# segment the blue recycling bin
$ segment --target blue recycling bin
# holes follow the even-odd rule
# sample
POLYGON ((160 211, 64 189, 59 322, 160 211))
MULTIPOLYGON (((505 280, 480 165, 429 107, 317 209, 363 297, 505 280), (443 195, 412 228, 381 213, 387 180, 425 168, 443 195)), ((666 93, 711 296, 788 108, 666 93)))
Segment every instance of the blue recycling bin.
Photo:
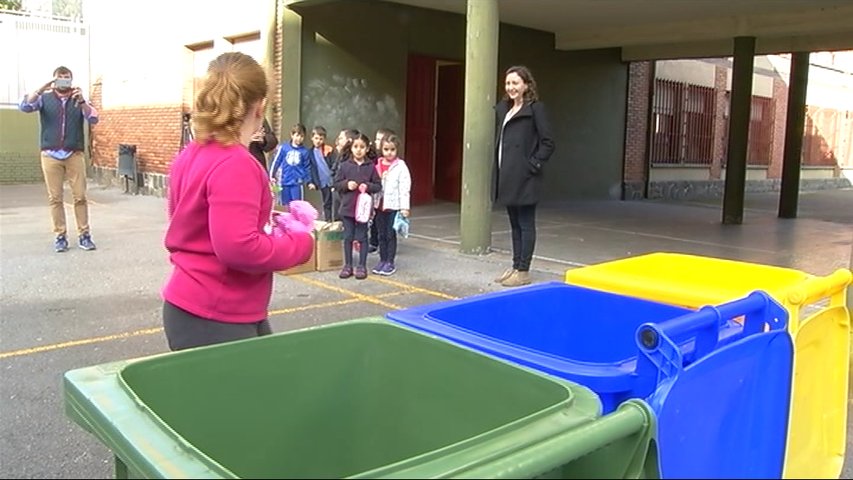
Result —
POLYGON ((652 301, 556 282, 551 282, 389 312, 388 319, 467 347, 582 384, 600 395, 605 414, 629 398, 646 399, 659 417, 658 429, 661 457, 661 472, 664 478, 768 478, 781 478, 784 457, 792 371, 793 345, 787 330, 787 311, 762 291, 723 305, 704 307, 696 311, 652 301))

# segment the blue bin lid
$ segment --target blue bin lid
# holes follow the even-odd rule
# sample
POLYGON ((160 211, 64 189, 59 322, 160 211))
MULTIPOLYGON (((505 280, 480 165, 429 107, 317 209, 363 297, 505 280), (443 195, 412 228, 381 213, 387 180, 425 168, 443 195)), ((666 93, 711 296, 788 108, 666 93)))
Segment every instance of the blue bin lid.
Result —
POLYGON ((386 317, 391 320, 450 340, 477 350, 583 384, 598 392, 623 392, 631 389, 637 354, 634 333, 638 326, 647 322, 660 322, 686 314, 693 310, 662 303, 559 282, 546 282, 505 291, 495 292, 389 312, 386 317))

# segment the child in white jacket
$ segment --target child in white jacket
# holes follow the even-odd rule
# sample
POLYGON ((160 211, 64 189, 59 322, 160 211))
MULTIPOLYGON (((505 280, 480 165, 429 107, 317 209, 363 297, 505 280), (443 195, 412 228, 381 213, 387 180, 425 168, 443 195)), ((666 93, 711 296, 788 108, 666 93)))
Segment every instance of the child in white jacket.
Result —
POLYGON ((377 226, 380 261, 371 272, 381 275, 389 276, 396 272, 395 263, 397 244, 397 236, 394 227, 394 220, 398 212, 405 217, 409 217, 410 203, 411 179, 410 172, 404 160, 396 156, 400 146, 400 141, 396 135, 390 135, 383 138, 381 144, 381 158, 377 160, 376 168, 382 183, 382 193, 375 198, 376 214, 374 220, 377 226))

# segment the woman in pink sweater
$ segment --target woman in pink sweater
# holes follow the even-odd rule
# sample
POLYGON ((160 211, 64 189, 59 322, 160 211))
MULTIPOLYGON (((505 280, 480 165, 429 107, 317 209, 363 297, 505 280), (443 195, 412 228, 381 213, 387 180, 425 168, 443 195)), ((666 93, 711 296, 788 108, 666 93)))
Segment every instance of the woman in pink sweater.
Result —
POLYGON ((170 220, 164 240, 174 269, 162 291, 164 302, 163 321, 169 348, 176 350, 271 334, 267 311, 272 292, 273 272, 304 263, 310 258, 313 248, 313 239, 309 233, 274 229, 271 215, 273 202, 267 174, 247 149, 253 133, 262 126, 265 100, 268 87, 265 72, 250 56, 230 51, 221 55, 210 63, 204 85, 196 98, 193 115, 195 138, 176 158, 171 165, 168 207, 170 220))

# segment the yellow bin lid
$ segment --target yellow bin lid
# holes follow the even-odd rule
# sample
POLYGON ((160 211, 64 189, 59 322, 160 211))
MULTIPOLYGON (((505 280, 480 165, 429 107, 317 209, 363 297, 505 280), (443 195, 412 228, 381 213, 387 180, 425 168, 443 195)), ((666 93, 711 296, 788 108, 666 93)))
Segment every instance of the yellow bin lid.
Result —
POLYGON ((698 308, 705 305, 715 305, 743 297, 756 290, 762 290, 784 305, 788 303, 786 294, 791 287, 798 285, 810 277, 807 273, 793 269, 693 255, 658 252, 644 255, 606 262, 566 271, 566 283, 691 308, 698 308))

